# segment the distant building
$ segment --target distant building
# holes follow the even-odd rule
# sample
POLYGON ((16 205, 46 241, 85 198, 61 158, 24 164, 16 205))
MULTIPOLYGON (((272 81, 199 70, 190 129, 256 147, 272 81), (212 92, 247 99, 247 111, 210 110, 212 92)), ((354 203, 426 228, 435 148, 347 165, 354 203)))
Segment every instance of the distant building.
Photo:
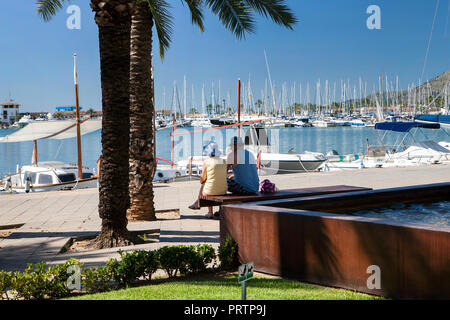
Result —
MULTIPOLYGON (((60 106, 55 109, 59 112, 75 112, 76 110, 76 106, 60 106)), ((83 108, 81 107, 78 109, 82 110, 83 108)))
POLYGON ((19 113, 19 107, 20 105, 16 103, 12 100, 11 99, 2 104, 1 105, 1 122, 4 123, 9 124, 13 124, 16 120, 19 113))

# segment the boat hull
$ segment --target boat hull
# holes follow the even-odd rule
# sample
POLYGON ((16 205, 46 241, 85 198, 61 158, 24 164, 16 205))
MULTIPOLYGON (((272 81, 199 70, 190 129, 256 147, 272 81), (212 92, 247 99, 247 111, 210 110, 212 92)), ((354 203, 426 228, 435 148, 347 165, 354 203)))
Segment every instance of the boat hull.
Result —
POLYGON ((314 171, 323 164, 326 160, 296 160, 298 161, 292 160, 274 160, 270 161, 261 161, 260 174, 268 175, 277 174, 285 174, 294 173, 309 172, 314 171))
POLYGON ((98 181, 97 177, 91 177, 93 178, 78 180, 80 181, 74 181, 56 184, 40 185, 31 186, 27 191, 25 187, 17 186, 12 186, 11 190, 13 194, 14 193, 28 193, 45 192, 49 191, 70 190, 79 189, 94 188, 98 187, 98 181))

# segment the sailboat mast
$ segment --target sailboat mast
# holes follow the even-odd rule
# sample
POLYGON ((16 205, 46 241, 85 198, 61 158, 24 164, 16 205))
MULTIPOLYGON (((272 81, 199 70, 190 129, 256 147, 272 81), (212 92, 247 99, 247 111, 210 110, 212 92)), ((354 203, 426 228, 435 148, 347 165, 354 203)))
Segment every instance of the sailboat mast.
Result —
POLYGON ((78 85, 77 60, 76 59, 77 57, 76 52, 74 55, 74 79, 75 89, 76 111, 76 119, 77 141, 77 146, 78 160, 77 165, 78 163, 78 180, 79 180, 83 178, 82 171, 82 159, 81 146, 80 117, 79 106, 78 85))

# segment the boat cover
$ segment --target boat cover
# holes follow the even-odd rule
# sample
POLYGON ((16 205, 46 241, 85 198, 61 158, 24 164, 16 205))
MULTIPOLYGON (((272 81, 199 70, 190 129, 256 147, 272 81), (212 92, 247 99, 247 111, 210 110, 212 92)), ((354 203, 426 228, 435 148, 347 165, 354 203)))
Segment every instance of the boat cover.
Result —
POLYGON ((437 143, 434 141, 423 141, 421 142, 417 142, 415 145, 423 148, 430 149, 437 152, 442 153, 450 154, 450 150, 437 143))
POLYGON ((416 115, 415 118, 417 120, 422 121, 439 123, 446 124, 450 124, 450 115, 436 115, 427 114, 423 115, 416 115))
POLYGON ((412 121, 406 122, 408 121, 396 121, 392 122, 380 122, 375 124, 375 129, 379 130, 383 130, 399 132, 408 132, 413 128, 439 129, 440 125, 437 123, 424 123, 412 121))

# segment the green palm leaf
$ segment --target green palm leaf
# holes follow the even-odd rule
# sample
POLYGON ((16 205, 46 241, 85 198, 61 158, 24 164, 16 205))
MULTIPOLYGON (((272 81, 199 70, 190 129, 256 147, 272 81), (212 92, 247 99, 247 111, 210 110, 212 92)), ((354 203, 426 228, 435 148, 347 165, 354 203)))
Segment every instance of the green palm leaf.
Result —
POLYGON ((202 33, 203 31, 204 33, 203 14, 202 8, 203 6, 203 0, 181 0, 183 4, 183 1, 186 2, 190 10, 191 16, 191 20, 192 24, 197 25, 202 33))
POLYGON ((164 0, 142 0, 148 2, 158 36, 160 57, 163 59, 165 54, 169 47, 171 42, 171 37, 173 30, 173 18, 169 10, 172 7, 164 0))
POLYGON ((251 13, 252 11, 250 6, 246 3, 240 0, 205 0, 206 5, 210 8, 212 12, 218 16, 223 25, 235 35, 239 39, 245 38, 245 33, 254 33, 255 29, 255 22, 254 18, 251 13))
POLYGON ((70 0, 40 0, 36 2, 38 15, 45 21, 49 21, 60 9, 62 9, 64 1, 65 2, 70 2, 70 0))
POLYGON ((272 21, 278 24, 286 27, 293 30, 293 25, 298 22, 295 16, 286 4, 284 4, 285 0, 242 0, 249 6, 259 13, 265 17, 271 17, 272 21))

